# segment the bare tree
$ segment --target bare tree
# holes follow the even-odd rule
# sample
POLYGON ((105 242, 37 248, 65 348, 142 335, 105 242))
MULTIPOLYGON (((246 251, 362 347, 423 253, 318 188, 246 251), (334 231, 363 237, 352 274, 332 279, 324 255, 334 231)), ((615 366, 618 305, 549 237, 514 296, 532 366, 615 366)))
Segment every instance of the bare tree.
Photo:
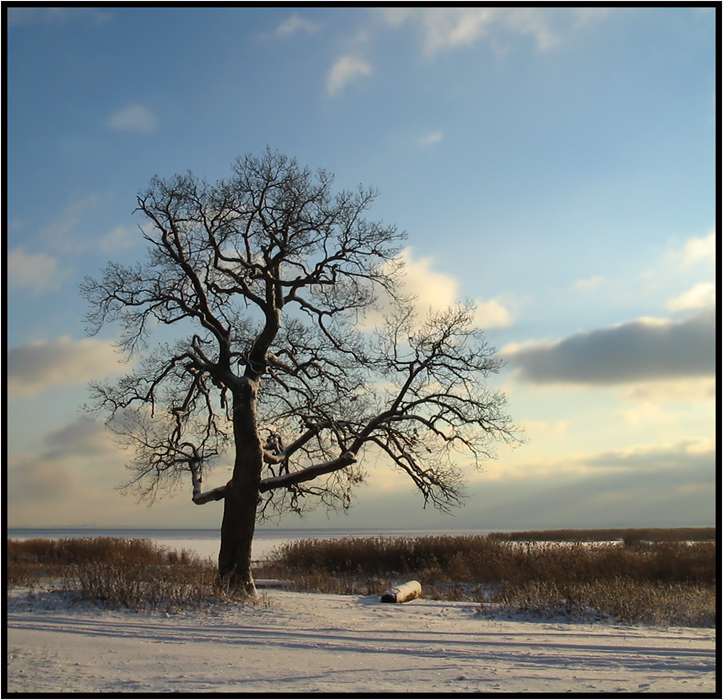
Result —
POLYGON ((118 345, 128 358, 135 357, 134 370, 113 384, 92 383, 89 409, 105 416, 107 426, 136 452, 127 486, 152 501, 158 490, 188 479, 195 504, 224 500, 218 573, 232 589, 256 594, 251 569, 251 547, 256 520, 275 513, 319 506, 348 508, 352 490, 365 476, 360 464, 365 451, 383 456, 391 467, 407 472, 426 501, 445 510, 462 502, 461 452, 477 466, 490 455, 492 441, 515 439, 502 394, 485 388, 484 380, 501 365, 472 322, 474 307, 463 304, 419 321, 400 289, 399 246, 404 237, 393 228, 363 218, 376 193, 369 189, 332 193, 332 177, 324 171, 313 173, 284 156, 267 150, 259 157, 238 158, 229 179, 210 184, 189 174, 154 180, 138 197, 138 209, 147 219, 143 234, 149 244, 147 262, 128 267, 109 262, 100 279, 86 278, 80 289, 89 302, 89 333, 95 334, 107 323, 118 322, 122 330, 118 345), (223 485, 203 491, 205 476, 226 457, 234 459, 230 479, 223 485), (382 297, 388 310, 380 327, 371 332, 365 317, 382 297))

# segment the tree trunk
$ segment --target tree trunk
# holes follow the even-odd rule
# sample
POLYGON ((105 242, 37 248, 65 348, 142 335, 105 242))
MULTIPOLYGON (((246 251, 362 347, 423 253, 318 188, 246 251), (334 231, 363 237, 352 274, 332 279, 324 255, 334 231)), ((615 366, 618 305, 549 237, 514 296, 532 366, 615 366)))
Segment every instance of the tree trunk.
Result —
POLYGON ((224 511, 221 530, 221 546, 219 556, 219 576, 230 591, 243 593, 252 597, 256 597, 256 590, 251 570, 251 552, 255 526, 256 510, 258 502, 258 489, 245 488, 232 480, 227 485, 224 503, 224 511))
POLYGON ((255 412, 256 392, 256 383, 246 379, 233 393, 233 418, 236 455, 232 479, 227 484, 224 501, 224 511, 221 530, 221 546, 219 556, 219 576, 232 592, 240 592, 256 597, 256 590, 251 570, 251 551, 254 534, 257 508, 260 500, 259 487, 263 462, 263 453, 257 429, 255 412))

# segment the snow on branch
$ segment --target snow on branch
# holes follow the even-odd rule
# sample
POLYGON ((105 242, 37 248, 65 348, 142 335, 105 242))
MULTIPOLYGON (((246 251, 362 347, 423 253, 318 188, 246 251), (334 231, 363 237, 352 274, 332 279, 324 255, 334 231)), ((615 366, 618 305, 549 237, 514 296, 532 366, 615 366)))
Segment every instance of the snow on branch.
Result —
POLYGON ((203 493, 201 485, 202 481, 199 468, 200 462, 192 459, 189 463, 192 476, 193 492, 192 501, 199 506, 212 501, 222 500, 225 496, 226 486, 219 487, 203 493))

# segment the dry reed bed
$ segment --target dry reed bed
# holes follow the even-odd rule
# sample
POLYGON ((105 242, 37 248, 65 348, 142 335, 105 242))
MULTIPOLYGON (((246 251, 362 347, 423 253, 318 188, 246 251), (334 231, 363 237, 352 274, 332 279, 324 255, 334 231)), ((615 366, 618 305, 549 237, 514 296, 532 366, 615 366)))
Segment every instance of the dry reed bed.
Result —
POLYGON ((400 538, 349 538, 333 540, 306 540, 284 543, 272 553, 264 574, 295 580, 298 590, 369 594, 405 577, 419 579, 427 597, 478 600, 484 612, 505 610, 551 616, 563 615, 571 619, 613 618, 621 622, 714 627, 716 616, 716 546, 714 541, 690 542, 665 541, 652 543, 630 538, 627 544, 597 542, 594 547, 582 542, 557 543, 511 542, 500 536, 483 536, 400 538))
POLYGON ((21 541, 8 540, 6 552, 6 585, 33 588, 49 581, 68 591, 76 593, 81 599, 93 601, 101 605, 139 610, 169 610, 192 607, 204 607, 227 598, 227 593, 217 580, 215 566, 186 550, 178 552, 156 545, 150 539, 100 538, 36 539, 21 541))
MULTIPOLYGON (((715 541, 685 542, 645 542, 634 536, 626 537, 627 544, 598 542, 593 547, 579 541, 565 543, 507 541, 504 535, 402 538, 351 538, 287 542, 275 550, 257 573, 259 577, 292 579, 296 590, 348 594, 376 595, 404 577, 421 581, 427 598, 477 600, 483 613, 517 612, 582 619, 613 618, 619 622, 703 626, 715 626, 717 561, 715 541)), ((174 552, 147 540, 116 538, 79 538, 59 540, 8 541, 6 551, 6 585, 32 588, 50 580, 83 598, 105 606, 149 610, 169 610, 187 607, 205 607, 230 598, 226 590, 217 580, 215 566, 188 551, 174 552)))
POLYGON ((547 580, 562 585, 571 582, 609 580, 622 577, 640 581, 716 584, 716 542, 682 542, 640 543, 630 547, 620 543, 598 543, 595 547, 579 541, 562 546, 556 543, 510 543, 493 535, 488 536, 436 536, 413 538, 344 538, 329 540, 301 540, 284 543, 272 552, 266 568, 300 572, 323 571, 332 576, 345 575, 390 576, 415 574, 440 582, 457 582, 501 584, 518 584, 532 580, 547 580))

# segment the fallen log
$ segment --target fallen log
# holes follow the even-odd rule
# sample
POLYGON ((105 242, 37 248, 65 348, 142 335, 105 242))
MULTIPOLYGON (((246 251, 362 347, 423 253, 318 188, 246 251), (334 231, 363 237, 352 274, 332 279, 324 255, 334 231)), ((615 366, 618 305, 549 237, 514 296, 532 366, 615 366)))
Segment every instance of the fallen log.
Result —
POLYGON ((394 587, 384 592, 381 597, 381 602, 386 603, 403 603, 421 597, 421 585, 417 580, 412 580, 394 587))
POLYGON ((289 580, 273 579, 255 579, 254 582, 257 588, 285 588, 289 587, 293 585, 293 581, 289 580))

